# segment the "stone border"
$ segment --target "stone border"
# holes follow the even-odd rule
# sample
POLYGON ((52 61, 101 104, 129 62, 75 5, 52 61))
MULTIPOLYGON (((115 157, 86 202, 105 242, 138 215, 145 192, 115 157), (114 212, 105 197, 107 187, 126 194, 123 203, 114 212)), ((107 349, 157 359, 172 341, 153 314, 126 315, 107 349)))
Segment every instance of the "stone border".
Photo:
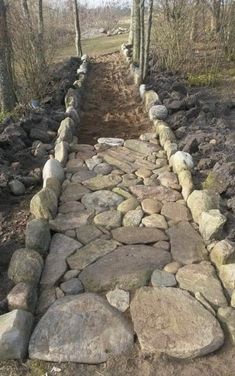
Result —
MULTIPOLYGON (((220 236, 227 219, 220 211, 220 204, 221 198, 219 194, 208 190, 195 190, 191 172, 194 166, 193 159, 190 154, 182 151, 178 151, 178 147, 175 136, 172 130, 165 121, 168 115, 168 110, 161 102, 159 95, 153 90, 146 90, 146 85, 143 84, 139 85, 140 79, 139 69, 132 63, 132 46, 128 44, 122 44, 121 50, 129 66, 134 79, 135 84, 139 87, 139 92, 150 120, 153 122, 155 131, 161 145, 166 153, 169 164, 178 177, 179 183, 182 188, 182 195, 188 206, 191 211, 194 222, 198 225, 198 230, 207 246, 208 255, 212 264, 216 267, 218 275, 229 298, 231 297, 231 306, 235 308, 235 248, 225 239, 221 240, 217 240, 220 236)), ((224 310, 224 308, 220 308, 218 315, 223 324, 232 315, 235 319, 235 312, 231 312, 231 307, 227 307, 229 311, 224 310)))
POLYGON ((38 295, 37 290, 44 264, 44 259, 47 254, 51 239, 49 220, 54 219, 57 214, 58 206, 58 201, 60 194, 62 185, 65 179, 65 173, 64 168, 69 158, 69 152, 73 152, 73 145, 77 143, 78 139, 76 136, 79 128, 80 120, 79 114, 84 86, 88 71, 88 56, 84 55, 81 59, 82 63, 77 70, 77 79, 69 89, 65 97, 65 113, 67 117, 61 121, 58 131, 54 147, 54 157, 51 157, 45 164, 42 171, 43 181, 43 186, 41 190, 32 197, 30 204, 30 212, 34 218, 30 220, 27 224, 25 236, 25 248, 15 251, 11 259, 8 270, 8 276, 16 284, 6 297, 9 312, 0 316, 4 318, 4 330, 0 331, 1 339, 0 360, 19 359, 23 359, 27 354, 28 344, 33 326, 35 309, 37 305, 38 295), (14 340, 11 339, 13 334, 14 340))

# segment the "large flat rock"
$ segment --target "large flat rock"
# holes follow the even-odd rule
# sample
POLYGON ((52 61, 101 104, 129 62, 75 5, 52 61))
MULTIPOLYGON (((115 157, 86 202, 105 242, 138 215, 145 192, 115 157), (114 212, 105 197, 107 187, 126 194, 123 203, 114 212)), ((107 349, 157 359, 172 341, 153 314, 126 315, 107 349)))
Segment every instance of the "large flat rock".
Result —
POLYGON ((25 357, 27 353, 27 349, 33 323, 33 315, 27 311, 17 309, 5 314, 0 316, 0 360, 9 360, 16 359, 21 360, 25 357))
POLYGON ((71 269, 77 270, 81 270, 85 268, 87 266, 108 253, 113 251, 117 248, 117 244, 114 240, 96 239, 80 249, 74 254, 69 257, 68 257, 67 261, 71 269))
POLYGON ((147 244, 152 243, 163 240, 167 240, 168 239, 165 233, 158 229, 154 228, 140 227, 142 228, 127 226, 125 227, 121 227, 113 230, 112 233, 113 238, 118 241, 125 244, 147 244))
POLYGON ((113 192, 111 192, 107 190, 101 190, 91 193, 89 193, 84 196, 83 197, 81 201, 84 206, 88 209, 94 210, 98 213, 111 209, 115 209, 124 199, 124 198, 117 194, 113 192))
POLYGON ((85 194, 90 192, 91 191, 79 183, 69 183, 64 190, 62 194, 60 199, 62 202, 75 201, 80 200, 85 194))
POLYGON ((51 230, 59 232, 64 232, 68 230, 75 229, 83 225, 86 225, 92 217, 94 213, 92 210, 84 210, 84 211, 76 213, 58 214, 57 217, 49 222, 51 230))
POLYGON ((86 290, 91 291, 106 291, 118 287, 125 290, 129 290, 143 286, 149 282, 152 272, 156 269, 162 269, 165 265, 171 261, 171 254, 159 248, 142 245, 133 245, 131 246, 123 246, 110 253, 84 269, 79 276, 86 290))
POLYGON ((210 262, 205 261, 198 264, 187 265, 179 269, 176 278, 179 284, 180 288, 187 290, 193 293, 200 292, 212 306, 218 308, 218 307, 227 306, 227 302, 225 297, 223 291, 221 284, 217 276, 214 268, 210 262))
POLYGON ((75 296, 67 297, 60 299, 52 305, 39 322, 34 331, 30 341, 29 350, 29 355, 31 359, 37 359, 58 362, 73 362, 95 364, 107 361, 110 355, 118 355, 128 350, 133 344, 133 331, 132 327, 128 321, 102 297, 95 294, 88 293, 75 296))
POLYGON ((110 174, 105 176, 99 175, 97 176, 84 181, 83 183, 85 186, 93 191, 95 191, 105 189, 112 188, 118 185, 122 180, 121 176, 115 175, 110 174))
POLYGON ((168 231, 170 238, 172 256, 173 256, 174 260, 180 262, 184 264, 189 264, 200 261, 204 259, 207 253, 204 242, 201 237, 192 226, 190 223, 184 221, 170 228, 168 231))
POLYGON ((173 357, 181 359, 192 358, 205 355, 214 351, 220 347, 224 341, 224 335, 218 322, 212 314, 208 311, 194 298, 189 293, 178 288, 165 287, 157 288, 145 287, 138 290, 131 303, 130 309, 135 331, 137 335, 142 350, 146 353, 163 353, 173 357))
POLYGON ((148 142, 135 139, 129 139, 124 142, 124 146, 129 149, 142 154, 149 155, 155 152, 159 151, 159 145, 152 144, 148 142))
POLYGON ((170 188, 165 187, 158 185, 160 186, 152 186, 138 185, 134 185, 130 187, 130 191, 140 200, 144 200, 146 198, 156 199, 160 201, 161 201, 173 202, 183 198, 182 197, 181 194, 177 191, 170 188))
POLYGON ((67 269, 66 258, 73 254, 77 250, 82 247, 82 244, 77 241, 66 236, 61 234, 55 234, 52 239, 50 247, 50 252, 46 259, 45 264, 40 283, 42 287, 47 288, 54 286, 59 279, 63 276, 67 269))

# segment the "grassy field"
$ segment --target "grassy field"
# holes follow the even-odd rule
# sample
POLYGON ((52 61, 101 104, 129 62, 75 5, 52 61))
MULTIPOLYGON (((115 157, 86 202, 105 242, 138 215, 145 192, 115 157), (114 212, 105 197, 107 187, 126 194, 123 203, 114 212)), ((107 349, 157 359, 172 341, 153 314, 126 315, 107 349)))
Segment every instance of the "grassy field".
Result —
MULTIPOLYGON (((90 39, 83 40, 82 43, 83 53, 91 56, 109 53, 120 49, 121 44, 128 40, 128 34, 121 34, 123 35, 109 36, 111 37, 102 36, 90 39)), ((72 43, 67 46, 61 47, 56 55, 55 60, 57 62, 65 59, 71 56, 75 56, 76 54, 75 47, 72 43)))

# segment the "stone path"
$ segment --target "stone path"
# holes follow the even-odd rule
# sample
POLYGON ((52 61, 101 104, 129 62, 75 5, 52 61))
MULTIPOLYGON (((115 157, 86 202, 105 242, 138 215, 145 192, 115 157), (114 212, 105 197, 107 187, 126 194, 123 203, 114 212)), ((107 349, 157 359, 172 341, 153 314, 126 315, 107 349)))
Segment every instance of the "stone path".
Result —
MULTIPOLYGON (((92 364, 105 362, 110 356, 128 352, 133 348, 135 333, 143 353, 163 353, 179 359, 192 358, 213 352, 223 345, 224 334, 216 317, 217 310, 223 310, 228 304, 215 268, 209 261, 207 248, 183 198, 177 176, 170 168, 166 154, 160 145, 155 132, 146 132, 137 137, 118 139, 104 138, 94 145, 80 142, 71 143, 69 160, 65 168, 66 178, 63 183, 59 201, 58 213, 49 221, 53 234, 40 281, 40 294, 36 312, 40 319, 31 336, 29 347, 29 358, 60 362, 68 361, 92 364)), ((112 107, 110 97, 95 96, 102 82, 94 82, 95 68, 88 81, 89 89, 95 88, 87 99, 89 105, 84 114, 82 123, 81 140, 87 139, 89 135, 100 136, 123 136, 128 118, 122 124, 123 133, 118 133, 113 122, 106 129, 103 116, 106 108, 112 107), (93 108, 104 129, 104 134, 98 129, 94 132, 90 115, 93 108)), ((115 102, 121 87, 115 85, 122 78, 118 73, 117 53, 109 61, 103 63, 114 69, 114 108, 116 103, 124 108, 127 98, 121 91, 120 98, 115 102)), ((40 274, 42 266, 38 254, 37 264, 32 264, 33 269, 40 274)), ((143 113, 139 119, 144 124, 146 120, 143 113)), ((14 279, 14 264, 10 271, 14 279)), ((108 90, 104 78, 104 91, 108 90)), ((136 113, 133 102, 131 112, 136 113)))
POLYGON ((45 313, 32 335, 29 348, 29 357, 55 361, 72 361, 90 363, 98 363, 107 360, 109 353, 118 354, 132 348, 135 330, 143 352, 161 352, 180 358, 193 357, 211 352, 222 345, 224 337, 218 321, 214 318, 214 308, 228 305, 222 287, 211 264, 206 260, 207 252, 204 242, 196 230, 190 212, 182 198, 176 175, 170 171, 165 154, 161 148, 154 134, 145 132, 139 139, 129 139, 121 146, 74 144, 70 159, 67 165, 66 179, 63 184, 58 213, 49 223, 54 232, 40 283, 42 291, 39 301, 38 313, 45 313), (126 311, 129 307, 134 326, 134 331, 130 320, 117 311, 126 311), (136 297, 130 301, 130 296, 138 288, 136 297), (190 291, 196 298, 183 290, 190 291), (171 288, 178 284, 180 288, 171 288))

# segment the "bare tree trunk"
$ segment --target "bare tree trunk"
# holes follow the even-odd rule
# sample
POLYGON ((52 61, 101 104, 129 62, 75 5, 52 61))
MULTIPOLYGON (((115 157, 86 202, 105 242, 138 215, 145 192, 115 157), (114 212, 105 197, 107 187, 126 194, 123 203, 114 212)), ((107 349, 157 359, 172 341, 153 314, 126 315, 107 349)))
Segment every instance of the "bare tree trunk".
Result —
POLYGON ((140 60, 140 0, 134 0, 134 34, 133 53, 133 63, 139 66, 140 60))
POLYGON ((133 37, 134 31, 134 0, 132 0, 131 7, 130 25, 130 29, 128 42, 129 44, 133 44, 133 40, 134 36, 133 37))
POLYGON ((0 110, 4 112, 11 111, 15 107, 16 101, 16 96, 14 91, 13 84, 12 76, 10 66, 11 68, 11 61, 9 61, 11 55, 9 49, 9 41, 7 24, 6 9, 5 5, 4 0, 0 0, 0 110))
POLYGON ((145 0, 140 0, 140 30, 141 28, 140 35, 140 80, 141 84, 143 82, 144 70, 145 51, 145 23, 144 14, 145 4, 145 0))
POLYGON ((43 8, 43 0, 39 0, 38 4, 39 8, 39 14, 38 23, 38 27, 40 39, 43 39, 44 29, 44 25, 43 8))
POLYGON ((152 21, 153 11, 153 0, 149 0, 148 7, 148 11, 147 30, 147 36, 145 46, 145 50, 144 69, 143 76, 143 80, 144 82, 146 78, 148 73, 149 63, 150 42, 151 40, 152 21))
POLYGON ((79 57, 83 56, 82 55, 81 36, 80 27, 79 17, 79 13, 77 0, 74 0, 74 11, 75 29, 76 35, 75 40, 75 44, 78 58, 79 57))
POLYGON ((30 21, 31 24, 31 19, 29 10, 27 0, 21 0, 22 7, 25 18, 29 20, 27 21, 30 21))

